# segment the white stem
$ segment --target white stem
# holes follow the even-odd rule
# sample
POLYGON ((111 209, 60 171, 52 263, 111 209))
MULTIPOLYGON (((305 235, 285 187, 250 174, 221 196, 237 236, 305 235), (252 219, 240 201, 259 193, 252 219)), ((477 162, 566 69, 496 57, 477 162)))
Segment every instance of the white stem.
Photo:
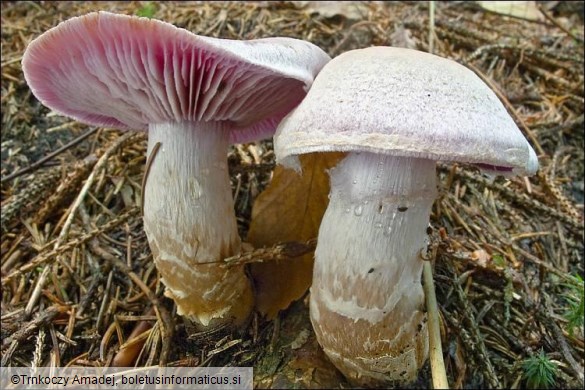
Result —
POLYGON ((424 296, 421 283, 422 261, 419 256, 426 246, 427 229, 432 205, 436 195, 435 162, 423 159, 382 156, 365 153, 350 153, 331 173, 331 185, 330 202, 320 227, 311 294, 311 317, 319 342, 336 366, 351 380, 361 385, 392 381, 406 382, 415 378, 428 353, 424 296))
POLYGON ((178 123, 150 124, 148 154, 150 155, 156 143, 161 143, 149 171, 144 194, 144 225, 157 267, 167 288, 166 295, 177 301, 178 313, 206 326, 213 320, 236 322, 244 320, 251 308, 251 288, 242 268, 224 269, 220 264, 223 259, 239 253, 241 244, 237 229, 226 158, 229 136, 220 123, 186 122, 178 123))

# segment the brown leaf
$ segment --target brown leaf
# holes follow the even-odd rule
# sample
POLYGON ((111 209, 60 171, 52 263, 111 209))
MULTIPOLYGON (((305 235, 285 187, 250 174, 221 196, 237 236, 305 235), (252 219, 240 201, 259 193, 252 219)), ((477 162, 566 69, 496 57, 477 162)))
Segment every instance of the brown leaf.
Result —
MULTIPOLYGON (((341 153, 315 153, 300 156, 302 171, 301 175, 292 170, 277 166, 271 182, 266 189, 255 201, 252 212, 251 224, 247 241, 257 248, 272 246, 278 243, 289 241, 304 241, 317 237, 320 222, 328 204, 329 184, 329 177, 327 170, 335 166, 345 154, 341 153)), ((279 311, 288 307, 290 303, 303 295, 311 283, 313 263, 313 252, 290 260, 252 264, 251 271, 256 290, 256 309, 269 318, 274 318, 279 311)))
MULTIPOLYGON (((127 340, 126 347, 120 349, 115 356, 112 362, 112 367, 132 367, 144 345, 146 339, 144 338, 134 343, 128 343, 132 340, 138 337, 152 328, 155 323, 152 321, 138 321, 127 340)), ((144 315, 150 316, 155 314, 154 308, 150 308, 144 315)))

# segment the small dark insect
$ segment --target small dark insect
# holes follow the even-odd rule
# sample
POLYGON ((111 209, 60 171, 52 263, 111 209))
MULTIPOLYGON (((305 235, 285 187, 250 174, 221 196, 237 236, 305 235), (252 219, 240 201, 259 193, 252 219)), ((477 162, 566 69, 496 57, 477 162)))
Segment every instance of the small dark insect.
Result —
POLYGON ((408 210, 408 207, 404 206, 400 206, 399 208, 398 206, 398 211, 400 212, 404 212, 408 210))
POLYGON ((370 268, 368 272, 369 275, 371 273, 374 272, 375 269, 374 268, 370 268))
POLYGON ((217 92, 215 93, 220 93, 225 89, 226 85, 227 84, 223 81, 221 81, 218 86, 217 88, 217 92))
POLYGON ((431 226, 429 226, 426 228, 426 232, 428 236, 429 235, 431 234, 433 230, 431 226))

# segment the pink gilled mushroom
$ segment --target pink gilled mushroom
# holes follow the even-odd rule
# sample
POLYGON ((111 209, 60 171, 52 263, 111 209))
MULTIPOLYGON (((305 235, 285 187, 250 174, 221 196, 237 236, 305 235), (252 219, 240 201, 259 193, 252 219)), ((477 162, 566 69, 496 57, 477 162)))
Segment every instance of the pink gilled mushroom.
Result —
POLYGON ((281 123, 275 136, 276 161, 291 167, 297 167, 299 154, 344 151, 349 154, 331 171, 330 202, 322 220, 318 236, 310 301, 310 316, 318 341, 334 364, 355 384, 364 386, 413 381, 428 355, 428 337, 421 276, 431 207, 436 197, 436 161, 457 161, 471 163, 492 174, 513 175, 532 175, 538 168, 537 156, 492 90, 469 69, 453 61, 416 50, 387 47, 372 47, 346 52, 330 61, 318 75, 305 99, 281 123))
POLYGON ((289 38, 271 38, 241 41, 203 37, 158 20, 99 12, 67 20, 31 42, 24 55, 22 65, 26 80, 34 94, 44 105, 59 113, 91 125, 149 131, 148 154, 160 143, 149 172, 143 196, 144 208, 144 225, 157 267, 166 286, 166 295, 174 299, 180 314, 205 327, 217 326, 223 323, 241 324, 248 317, 253 305, 251 285, 242 267, 226 268, 220 266, 222 259, 240 253, 241 242, 238 235, 227 165, 227 150, 231 143, 246 142, 271 136, 280 120, 303 99, 316 74, 329 60, 327 54, 311 43, 289 38))

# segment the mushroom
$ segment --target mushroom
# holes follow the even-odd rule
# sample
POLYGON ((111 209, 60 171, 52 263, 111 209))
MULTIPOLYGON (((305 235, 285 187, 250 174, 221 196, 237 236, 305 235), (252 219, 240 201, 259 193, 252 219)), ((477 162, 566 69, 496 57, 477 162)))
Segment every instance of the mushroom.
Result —
POLYGON ((31 42, 24 55, 22 65, 26 80, 34 94, 44 105, 59 113, 91 125, 149 131, 148 154, 153 156, 144 191, 144 226, 155 262, 166 288, 166 295, 175 300, 178 312, 203 328, 231 324, 240 325, 249 317, 253 304, 251 285, 242 267, 225 268, 220 264, 223 258, 238 254, 241 250, 227 166, 227 152, 229 144, 247 142, 271 136, 280 120, 302 100, 317 73, 329 59, 326 53, 311 43, 290 38, 271 38, 242 41, 197 36, 188 31, 158 20, 99 12, 67 20, 31 42))
POLYGON ((354 383, 362 386, 414 380, 428 353, 426 317, 421 279, 431 208, 436 195, 436 161, 455 161, 471 163, 490 173, 508 176, 533 174, 538 166, 536 155, 492 90, 467 68, 453 61, 415 50, 387 47, 372 47, 347 52, 333 59, 321 70, 305 99, 280 123, 275 136, 275 151, 279 164, 298 169, 298 154, 338 151, 348 152, 346 156, 330 173, 330 201, 319 230, 310 300, 310 315, 319 343, 338 369, 354 383))

